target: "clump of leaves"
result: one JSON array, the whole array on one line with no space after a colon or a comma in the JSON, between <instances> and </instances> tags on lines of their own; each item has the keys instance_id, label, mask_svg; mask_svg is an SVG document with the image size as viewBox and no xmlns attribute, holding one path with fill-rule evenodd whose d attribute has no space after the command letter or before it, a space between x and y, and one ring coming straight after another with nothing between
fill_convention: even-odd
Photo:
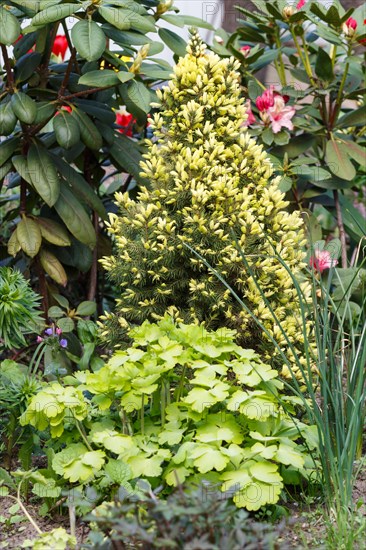
<instances>
[{"instance_id":1,"label":"clump of leaves","mask_svg":"<svg viewBox=\"0 0 366 550\"><path fill-rule=\"evenodd\" d=\"M48 311L48 316L52 323L46 330L41 340L46 344L43 348L44 370L45 375L53 378L64 375L76 368L83 370L89 368L94 371L101 367L104 363L97 351L98 335L98 327L89 317L95 313L97 304L93 301L82 301L74 308L64 296L54 293L53 297L58 305L52 305Z\"/></svg>"},{"instance_id":2,"label":"clump of leaves","mask_svg":"<svg viewBox=\"0 0 366 550\"><path fill-rule=\"evenodd\" d=\"M68 534L64 528L59 527L51 530L51 531L42 533L35 539L27 539L23 544L23 548L32 548L35 550L51 550L49 549L65 550L68 548L75 548L76 544L76 538Z\"/></svg>"},{"instance_id":3,"label":"clump of leaves","mask_svg":"<svg viewBox=\"0 0 366 550\"><path fill-rule=\"evenodd\" d=\"M166 316L157 324L146 322L128 333L134 345L126 350L116 351L107 364L96 372L84 371L65 378L62 382L72 384L66 387L57 382L47 385L31 400L27 409L20 419L22 425L30 424L42 432L49 428L59 450L52 459L53 473L76 486L86 486L92 482L93 488L101 493L116 494L120 486L129 487L130 482L139 478L146 478L156 487L162 480L167 494L179 483L200 483L203 479L219 485L222 492L231 495L236 505L252 511L277 502L285 483L295 484L313 475L316 467L312 451L317 445L314 428L296 419L299 398L285 395L278 372L263 362L253 350L246 350L235 343L235 331L226 329L210 332L198 325L176 325L171 317Z\"/></svg>"},{"instance_id":4,"label":"clump of leaves","mask_svg":"<svg viewBox=\"0 0 366 550\"><path fill-rule=\"evenodd\" d=\"M181 488L180 487L164 500L159 499L157 493L146 488L138 500L132 495L128 495L122 500L116 503L103 503L88 517L107 538L111 546L104 547L124 549L133 547L143 550L158 548L163 550L174 549L199 549L220 550L225 549L267 550L279 548L278 538L285 525L280 525L275 528L271 525L252 521L245 510L238 510L226 499L220 498L220 493L205 485ZM93 531L89 538L96 543L100 538L100 533Z\"/></svg>"},{"instance_id":5,"label":"clump of leaves","mask_svg":"<svg viewBox=\"0 0 366 550\"><path fill-rule=\"evenodd\" d=\"M7 267L0 267L0 350L2 344L7 348L18 348L27 343L23 334L36 331L37 322L41 322L41 319L39 310L40 298L31 288L26 280L20 272Z\"/></svg>"},{"instance_id":6,"label":"clump of leaves","mask_svg":"<svg viewBox=\"0 0 366 550\"><path fill-rule=\"evenodd\" d=\"M33 437L30 431L29 427L21 427L18 421L19 416L26 410L29 399L37 393L40 389L40 385L39 381L35 375L28 372L26 367L8 359L0 362L0 414L2 421L0 428L0 439L1 443L0 454L5 450L5 454L2 458L6 467L10 468L11 462L14 456L14 447L19 446L19 457L23 466L28 468L33 445Z\"/></svg>"}]
</instances>

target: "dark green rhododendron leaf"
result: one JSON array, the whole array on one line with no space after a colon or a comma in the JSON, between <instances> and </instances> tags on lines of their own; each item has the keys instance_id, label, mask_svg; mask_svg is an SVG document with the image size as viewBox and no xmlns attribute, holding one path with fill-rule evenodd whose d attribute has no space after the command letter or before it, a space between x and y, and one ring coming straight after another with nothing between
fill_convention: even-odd
<instances>
[{"instance_id":1,"label":"dark green rhododendron leaf","mask_svg":"<svg viewBox=\"0 0 366 550\"><path fill-rule=\"evenodd\" d=\"M12 133L15 127L17 120L17 118L13 111L12 106L10 101L0 104L0 136L7 136Z\"/></svg>"},{"instance_id":2,"label":"dark green rhododendron leaf","mask_svg":"<svg viewBox=\"0 0 366 550\"><path fill-rule=\"evenodd\" d=\"M11 102L12 108L14 113L21 122L28 124L32 124L35 119L37 111L37 106L36 102L23 92L17 92L12 95Z\"/></svg>"},{"instance_id":3,"label":"dark green rhododendron leaf","mask_svg":"<svg viewBox=\"0 0 366 550\"><path fill-rule=\"evenodd\" d=\"M79 125L81 138L85 145L91 149L95 150L99 150L103 144L103 140L101 135L95 125L89 117L81 109L73 108L71 115L75 118Z\"/></svg>"},{"instance_id":4,"label":"dark green rhododendron leaf","mask_svg":"<svg viewBox=\"0 0 366 550\"><path fill-rule=\"evenodd\" d=\"M54 205L58 199L60 192L60 180L53 162L47 149L37 143L30 145L30 147L27 158L29 175L33 186L49 207Z\"/></svg>"},{"instance_id":5,"label":"dark green rhododendron leaf","mask_svg":"<svg viewBox=\"0 0 366 550\"><path fill-rule=\"evenodd\" d=\"M32 26L43 26L49 23L55 22L65 18L71 15L81 8L81 4L70 3L66 3L66 4L51 6L38 13L34 17L31 22Z\"/></svg>"},{"instance_id":6,"label":"dark green rhododendron leaf","mask_svg":"<svg viewBox=\"0 0 366 550\"><path fill-rule=\"evenodd\" d=\"M17 238L20 245L23 250L28 256L33 257L37 254L40 248L42 240L42 235L38 223L32 219L25 217L24 216L17 226L16 233L17 231Z\"/></svg>"},{"instance_id":7,"label":"dark green rhododendron leaf","mask_svg":"<svg viewBox=\"0 0 366 550\"><path fill-rule=\"evenodd\" d=\"M0 7L0 44L10 45L14 43L20 35L21 31L20 24L17 18L4 7Z\"/></svg>"},{"instance_id":8,"label":"dark green rhododendron leaf","mask_svg":"<svg viewBox=\"0 0 366 550\"><path fill-rule=\"evenodd\" d=\"M10 157L16 149L19 144L20 140L16 137L17 138L9 138L6 140L1 142L0 145L0 166L2 166Z\"/></svg>"},{"instance_id":9,"label":"dark green rhododendron leaf","mask_svg":"<svg viewBox=\"0 0 366 550\"><path fill-rule=\"evenodd\" d=\"M165 44L177 55L181 57L184 57L186 53L186 49L187 45L185 41L178 35L172 31L165 29L161 28L158 32L160 37Z\"/></svg>"},{"instance_id":10,"label":"dark green rhododendron leaf","mask_svg":"<svg viewBox=\"0 0 366 550\"><path fill-rule=\"evenodd\" d=\"M131 28L131 23L130 18L131 12L124 10L108 6L108 7L101 6L97 12L109 23L114 27L120 30L127 30Z\"/></svg>"},{"instance_id":11,"label":"dark green rhododendron leaf","mask_svg":"<svg viewBox=\"0 0 366 550\"><path fill-rule=\"evenodd\" d=\"M42 249L40 252L40 259L41 265L47 274L57 283L63 286L67 285L67 276L65 271L62 265L55 255L48 250Z\"/></svg>"},{"instance_id":12,"label":"dark green rhododendron leaf","mask_svg":"<svg viewBox=\"0 0 366 550\"><path fill-rule=\"evenodd\" d=\"M315 67L315 72L318 77L322 80L327 82L331 82L333 80L334 76L332 60L327 53L322 47L319 47Z\"/></svg>"},{"instance_id":13,"label":"dark green rhododendron leaf","mask_svg":"<svg viewBox=\"0 0 366 550\"><path fill-rule=\"evenodd\" d=\"M60 195L55 205L55 209L69 230L78 240L92 248L95 246L96 241L96 237L94 229L89 217L82 205L75 197L69 188L68 189L65 184L60 187Z\"/></svg>"},{"instance_id":14,"label":"dark green rhododendron leaf","mask_svg":"<svg viewBox=\"0 0 366 550\"><path fill-rule=\"evenodd\" d=\"M118 77L118 73L112 70L97 70L88 72L81 76L79 80L79 84L95 87L101 87L119 85L120 81Z\"/></svg>"},{"instance_id":15,"label":"dark green rhododendron leaf","mask_svg":"<svg viewBox=\"0 0 366 550\"><path fill-rule=\"evenodd\" d=\"M107 213L102 201L91 187L86 181L81 173L77 172L73 167L68 164L63 160L55 155L53 155L53 159L56 166L60 173L71 187L78 197L99 214L102 219L107 219Z\"/></svg>"},{"instance_id":16,"label":"dark green rhododendron leaf","mask_svg":"<svg viewBox=\"0 0 366 550\"><path fill-rule=\"evenodd\" d=\"M28 53L19 58L14 68L14 72L15 80L17 83L26 81L33 75L35 70L38 66L42 58L42 54L35 52L31 52L33 53Z\"/></svg>"},{"instance_id":17,"label":"dark green rhododendron leaf","mask_svg":"<svg viewBox=\"0 0 366 550\"><path fill-rule=\"evenodd\" d=\"M72 41L77 51L81 56L89 61L93 61L99 59L103 53L106 47L106 37L103 31L99 25L90 19L85 20L81 20L74 25L71 31L71 35Z\"/></svg>"},{"instance_id":18,"label":"dark green rhododendron leaf","mask_svg":"<svg viewBox=\"0 0 366 550\"><path fill-rule=\"evenodd\" d=\"M55 133L57 141L61 147L68 149L79 143L80 139L80 128L78 123L75 118L71 116L71 114L64 110L60 110L53 120L53 126Z\"/></svg>"},{"instance_id":19,"label":"dark green rhododendron leaf","mask_svg":"<svg viewBox=\"0 0 366 550\"><path fill-rule=\"evenodd\" d=\"M341 142L333 140L327 141L326 150L326 160L329 168L333 174L340 178L350 181L355 177L356 171L354 166L349 158L347 151L347 147Z\"/></svg>"},{"instance_id":20,"label":"dark green rhododendron leaf","mask_svg":"<svg viewBox=\"0 0 366 550\"><path fill-rule=\"evenodd\" d=\"M46 102L37 102L37 113L34 122L34 124L38 124L44 122L49 119L51 119L56 110L56 106L52 103Z\"/></svg>"}]
</instances>

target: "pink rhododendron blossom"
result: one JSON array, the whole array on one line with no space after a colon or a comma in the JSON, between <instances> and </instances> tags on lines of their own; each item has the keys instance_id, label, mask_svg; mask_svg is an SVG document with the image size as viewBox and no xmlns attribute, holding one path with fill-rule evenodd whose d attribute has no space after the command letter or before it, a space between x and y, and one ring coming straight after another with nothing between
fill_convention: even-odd
<instances>
[{"instance_id":1,"label":"pink rhododendron blossom","mask_svg":"<svg viewBox=\"0 0 366 550\"><path fill-rule=\"evenodd\" d=\"M295 108L291 106L286 106L284 98L280 95L274 95L274 102L273 106L269 107L267 110L273 133L277 133L281 131L282 127L285 127L290 130L293 130L293 124L291 120L295 113Z\"/></svg>"},{"instance_id":2,"label":"pink rhododendron blossom","mask_svg":"<svg viewBox=\"0 0 366 550\"><path fill-rule=\"evenodd\" d=\"M297 2L296 8L297 10L301 10L304 6L306 4L306 0L299 0L298 4Z\"/></svg>"},{"instance_id":3,"label":"pink rhododendron blossom","mask_svg":"<svg viewBox=\"0 0 366 550\"><path fill-rule=\"evenodd\" d=\"M274 104L274 93L273 86L270 86L269 88L265 90L261 96L257 97L256 101L256 105L259 111L261 112L266 111L270 106L271 108Z\"/></svg>"},{"instance_id":4,"label":"pink rhododendron blossom","mask_svg":"<svg viewBox=\"0 0 366 550\"><path fill-rule=\"evenodd\" d=\"M246 126L248 126L256 122L256 119L251 109L251 103L249 99L245 104L246 108L247 119L246 120L244 124Z\"/></svg>"},{"instance_id":5,"label":"pink rhododendron blossom","mask_svg":"<svg viewBox=\"0 0 366 550\"><path fill-rule=\"evenodd\" d=\"M338 264L338 260L332 258L330 252L327 250L321 250L317 249L311 257L309 263L310 267L312 267L321 274L325 270L335 266Z\"/></svg>"}]
</instances>

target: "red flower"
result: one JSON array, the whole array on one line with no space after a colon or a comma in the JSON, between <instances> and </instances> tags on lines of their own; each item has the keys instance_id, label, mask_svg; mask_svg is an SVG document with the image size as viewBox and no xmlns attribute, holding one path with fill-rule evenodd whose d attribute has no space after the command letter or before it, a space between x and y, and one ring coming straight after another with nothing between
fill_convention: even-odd
<instances>
[{"instance_id":1,"label":"red flower","mask_svg":"<svg viewBox=\"0 0 366 550\"><path fill-rule=\"evenodd\" d=\"M117 125L121 126L121 129L118 130L119 132L131 137L132 135L133 124L136 122L132 114L129 113L124 109L119 112L116 113L116 121Z\"/></svg>"},{"instance_id":2,"label":"red flower","mask_svg":"<svg viewBox=\"0 0 366 550\"><path fill-rule=\"evenodd\" d=\"M57 56L61 56L62 60L64 60L66 52L68 48L68 45L67 40L65 35L57 35L55 38L52 49L52 53L56 55Z\"/></svg>"},{"instance_id":3,"label":"red flower","mask_svg":"<svg viewBox=\"0 0 366 550\"><path fill-rule=\"evenodd\" d=\"M70 113L72 112L72 108L69 106L65 106L65 105L61 107L62 108L58 110L55 115L56 117L60 112L60 110L62 110L66 111Z\"/></svg>"}]
</instances>

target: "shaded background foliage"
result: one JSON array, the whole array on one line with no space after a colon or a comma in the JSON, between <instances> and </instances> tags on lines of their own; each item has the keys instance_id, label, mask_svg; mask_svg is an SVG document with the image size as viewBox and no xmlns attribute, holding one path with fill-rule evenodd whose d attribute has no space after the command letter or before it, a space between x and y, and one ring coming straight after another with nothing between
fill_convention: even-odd
<instances>
[{"instance_id":1,"label":"shaded background foliage","mask_svg":"<svg viewBox=\"0 0 366 550\"><path fill-rule=\"evenodd\" d=\"M100 312L103 308L103 290L98 281L98 258L112 249L103 229L108 212L114 209L110 196L118 189L124 191L144 181L139 174L141 148L138 142L128 137L132 132L117 125L115 111L124 103L134 119L134 130L139 137L145 134L150 103L155 97L154 86L170 77L170 65L158 56L166 44L176 55L184 53L185 42L175 33L163 27L172 17L179 26L194 23L210 27L206 22L176 14L166 15L170 3L162 4L155 0L80 2L22 0L0 1L0 7L2 68L0 90L1 133L5 136L0 145L0 184L3 188L0 202L2 225L0 256L2 264L15 265L32 278L42 296L44 311L56 303L53 296L60 284L73 302L85 298L98 301ZM60 52L60 32L64 33L70 56L66 60ZM70 31L67 21L72 14L75 22ZM148 32L158 34L158 41L147 36Z\"/></svg>"}]
</instances>

